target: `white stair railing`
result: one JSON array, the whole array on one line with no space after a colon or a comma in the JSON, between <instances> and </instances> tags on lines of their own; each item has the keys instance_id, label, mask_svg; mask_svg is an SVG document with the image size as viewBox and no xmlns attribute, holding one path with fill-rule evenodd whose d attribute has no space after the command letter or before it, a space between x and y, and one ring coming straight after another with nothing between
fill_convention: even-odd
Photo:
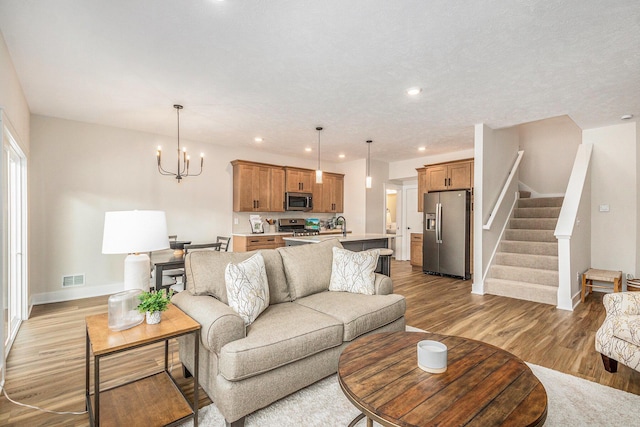
<instances>
[{"instance_id":1,"label":"white stair railing","mask_svg":"<svg viewBox=\"0 0 640 427\"><path fill-rule=\"evenodd\" d=\"M512 181L516 175L518 169L522 158L525 151L520 150L512 168L508 176L504 186L488 219L487 223L483 225L483 229L490 230L494 220L505 198Z\"/></svg>"}]
</instances>

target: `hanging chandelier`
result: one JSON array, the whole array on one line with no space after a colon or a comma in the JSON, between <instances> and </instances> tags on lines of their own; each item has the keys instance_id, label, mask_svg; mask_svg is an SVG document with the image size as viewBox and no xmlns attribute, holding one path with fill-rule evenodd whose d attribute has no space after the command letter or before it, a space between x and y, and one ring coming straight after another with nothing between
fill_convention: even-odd
<instances>
[{"instance_id":1,"label":"hanging chandelier","mask_svg":"<svg viewBox=\"0 0 640 427\"><path fill-rule=\"evenodd\" d=\"M158 170L161 175L173 175L179 184L183 178L190 176L197 176L202 173L204 160L204 153L201 153L200 162L200 170L197 174L189 173L190 160L190 156L187 154L186 147L183 147L181 152L180 145L180 122L179 115L180 111L184 106L176 104L172 106L176 109L177 115L177 173L170 172L164 169L161 164L162 156L161 147L158 147L157 152L157 160Z\"/></svg>"},{"instance_id":2,"label":"hanging chandelier","mask_svg":"<svg viewBox=\"0 0 640 427\"><path fill-rule=\"evenodd\" d=\"M323 129L324 128L319 126L315 128L318 132L318 163L316 171L316 184L322 184L323 182L323 173L321 169L320 162L320 134Z\"/></svg>"},{"instance_id":3,"label":"hanging chandelier","mask_svg":"<svg viewBox=\"0 0 640 427\"><path fill-rule=\"evenodd\" d=\"M370 171L370 149L372 141L373 140L368 140L366 141L367 145L367 149L368 153L367 153L366 174L365 187L368 189L372 188L372 179Z\"/></svg>"}]
</instances>

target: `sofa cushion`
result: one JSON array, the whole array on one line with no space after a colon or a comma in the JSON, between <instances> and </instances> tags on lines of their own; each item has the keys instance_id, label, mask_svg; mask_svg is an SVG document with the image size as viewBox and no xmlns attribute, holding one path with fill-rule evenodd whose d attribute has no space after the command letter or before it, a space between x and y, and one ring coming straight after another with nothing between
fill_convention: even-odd
<instances>
[{"instance_id":1,"label":"sofa cushion","mask_svg":"<svg viewBox=\"0 0 640 427\"><path fill-rule=\"evenodd\" d=\"M187 278L186 290L195 295L210 295L228 305L225 281L225 268L230 263L239 263L254 255L257 251L249 252L194 251L187 254L185 258L185 270ZM278 253L274 250L262 250L261 252L265 263L265 267L270 289L270 305L291 300L288 289L281 259Z\"/></svg>"},{"instance_id":2,"label":"sofa cushion","mask_svg":"<svg viewBox=\"0 0 640 427\"><path fill-rule=\"evenodd\" d=\"M229 302L229 306L237 312L244 321L245 326L249 325L269 306L269 287L265 267L264 259L260 253L256 253L248 259L237 264L229 263L226 268L225 273L225 280L227 296Z\"/></svg>"},{"instance_id":3,"label":"sofa cushion","mask_svg":"<svg viewBox=\"0 0 640 427\"><path fill-rule=\"evenodd\" d=\"M335 238L316 243L294 246L283 247L276 249L281 255L287 281L292 300L323 291L328 289L331 276L331 272L333 257L332 247L337 247L342 248L340 242Z\"/></svg>"},{"instance_id":4,"label":"sofa cushion","mask_svg":"<svg viewBox=\"0 0 640 427\"><path fill-rule=\"evenodd\" d=\"M354 252L349 250L333 247L333 258L329 290L332 291L341 291L371 295L375 294L375 270L377 266L380 251L378 249L368 251Z\"/></svg>"},{"instance_id":5,"label":"sofa cushion","mask_svg":"<svg viewBox=\"0 0 640 427\"><path fill-rule=\"evenodd\" d=\"M330 315L344 324L344 330L343 341L350 341L362 335L394 321L404 316L406 309L405 297L397 294L383 295L366 295L343 292L331 292L327 291L296 300L294 304L299 304L325 314Z\"/></svg>"},{"instance_id":6,"label":"sofa cushion","mask_svg":"<svg viewBox=\"0 0 640 427\"><path fill-rule=\"evenodd\" d=\"M219 361L219 371L228 381L235 381L254 376L342 344L343 328L342 323L334 318L294 303L283 303L270 306L247 329L247 336L242 339L229 343L221 349Z\"/></svg>"},{"instance_id":7,"label":"sofa cushion","mask_svg":"<svg viewBox=\"0 0 640 427\"><path fill-rule=\"evenodd\" d=\"M613 335L620 339L636 345L640 347L640 315L619 315L613 323Z\"/></svg>"}]
</instances>

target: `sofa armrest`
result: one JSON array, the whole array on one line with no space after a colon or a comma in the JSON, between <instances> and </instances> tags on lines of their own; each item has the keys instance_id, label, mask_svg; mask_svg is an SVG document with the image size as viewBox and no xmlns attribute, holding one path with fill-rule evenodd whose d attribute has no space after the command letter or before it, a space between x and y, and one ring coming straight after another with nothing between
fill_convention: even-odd
<instances>
[{"instance_id":1,"label":"sofa armrest","mask_svg":"<svg viewBox=\"0 0 640 427\"><path fill-rule=\"evenodd\" d=\"M182 291L173 296L172 301L175 305L196 321L201 324L201 340L204 346L209 350L219 354L221 348L228 343L245 337L245 328L243 319L230 307L216 299L210 296L196 296L191 294L187 291Z\"/></svg>"},{"instance_id":2,"label":"sofa armrest","mask_svg":"<svg viewBox=\"0 0 640 427\"><path fill-rule=\"evenodd\" d=\"M393 293L393 284L391 278L383 274L375 273L375 284L374 282L375 290L375 295L387 295Z\"/></svg>"},{"instance_id":3,"label":"sofa armrest","mask_svg":"<svg viewBox=\"0 0 640 427\"><path fill-rule=\"evenodd\" d=\"M605 294L603 298L603 303L606 310L607 316L632 315L640 315L640 292L622 292L618 293L613 293Z\"/></svg>"}]
</instances>

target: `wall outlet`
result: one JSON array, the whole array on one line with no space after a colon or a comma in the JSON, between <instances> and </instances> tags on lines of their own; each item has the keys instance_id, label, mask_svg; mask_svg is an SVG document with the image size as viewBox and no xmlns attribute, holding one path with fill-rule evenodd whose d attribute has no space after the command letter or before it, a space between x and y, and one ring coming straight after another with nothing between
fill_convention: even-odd
<instances>
[{"instance_id":1,"label":"wall outlet","mask_svg":"<svg viewBox=\"0 0 640 427\"><path fill-rule=\"evenodd\" d=\"M238 225L239 222L237 217L234 217L234 225Z\"/></svg>"}]
</instances>

